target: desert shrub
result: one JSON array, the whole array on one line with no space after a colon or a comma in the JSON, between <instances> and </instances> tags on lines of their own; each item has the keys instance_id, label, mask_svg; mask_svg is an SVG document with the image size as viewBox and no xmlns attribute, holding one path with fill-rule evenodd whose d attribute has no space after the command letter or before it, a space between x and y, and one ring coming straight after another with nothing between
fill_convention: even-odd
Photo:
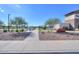
<instances>
[{"instance_id":1,"label":"desert shrub","mask_svg":"<svg viewBox=\"0 0 79 59\"><path fill-rule=\"evenodd\" d=\"M68 30L69 30L68 27L63 27L63 29Z\"/></svg>"},{"instance_id":2,"label":"desert shrub","mask_svg":"<svg viewBox=\"0 0 79 59\"><path fill-rule=\"evenodd\" d=\"M52 30L48 30L47 32L52 32Z\"/></svg>"},{"instance_id":3,"label":"desert shrub","mask_svg":"<svg viewBox=\"0 0 79 59\"><path fill-rule=\"evenodd\" d=\"M49 29L48 32L50 32Z\"/></svg>"},{"instance_id":4,"label":"desert shrub","mask_svg":"<svg viewBox=\"0 0 79 59\"><path fill-rule=\"evenodd\" d=\"M6 28L5 30L4 28L3 32L7 32Z\"/></svg>"},{"instance_id":5,"label":"desert shrub","mask_svg":"<svg viewBox=\"0 0 79 59\"><path fill-rule=\"evenodd\" d=\"M44 26L43 29L46 30L46 26Z\"/></svg>"},{"instance_id":6,"label":"desert shrub","mask_svg":"<svg viewBox=\"0 0 79 59\"><path fill-rule=\"evenodd\" d=\"M16 30L16 32L19 32L19 30Z\"/></svg>"},{"instance_id":7,"label":"desert shrub","mask_svg":"<svg viewBox=\"0 0 79 59\"><path fill-rule=\"evenodd\" d=\"M11 32L14 32L14 30L11 30Z\"/></svg>"},{"instance_id":8,"label":"desert shrub","mask_svg":"<svg viewBox=\"0 0 79 59\"><path fill-rule=\"evenodd\" d=\"M25 29L21 29L20 32L23 32L24 30Z\"/></svg>"}]
</instances>

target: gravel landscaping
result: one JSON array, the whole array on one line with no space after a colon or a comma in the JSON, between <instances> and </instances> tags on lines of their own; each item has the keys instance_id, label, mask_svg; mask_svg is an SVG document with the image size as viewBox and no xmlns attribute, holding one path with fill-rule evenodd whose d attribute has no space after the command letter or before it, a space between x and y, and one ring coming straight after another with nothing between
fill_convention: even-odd
<instances>
[{"instance_id":1,"label":"gravel landscaping","mask_svg":"<svg viewBox=\"0 0 79 59\"><path fill-rule=\"evenodd\" d=\"M39 39L42 40L79 40L79 33L72 33L66 32L62 33L50 32L39 32Z\"/></svg>"},{"instance_id":2,"label":"gravel landscaping","mask_svg":"<svg viewBox=\"0 0 79 59\"><path fill-rule=\"evenodd\" d=\"M6 40L4 41L9 40L23 40L28 36L29 36L31 32L8 32L4 33L0 33L0 40Z\"/></svg>"}]
</instances>

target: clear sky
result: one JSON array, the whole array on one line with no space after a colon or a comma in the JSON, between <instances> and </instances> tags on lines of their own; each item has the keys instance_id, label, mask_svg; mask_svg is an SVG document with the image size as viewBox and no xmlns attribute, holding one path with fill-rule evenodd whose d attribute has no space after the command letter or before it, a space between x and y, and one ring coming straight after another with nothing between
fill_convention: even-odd
<instances>
[{"instance_id":1,"label":"clear sky","mask_svg":"<svg viewBox=\"0 0 79 59\"><path fill-rule=\"evenodd\" d=\"M34 25L38 26L39 25L43 25L46 20L50 18L59 18L63 23L64 19L64 15L70 12L75 10L79 10L79 5L77 4L0 4L0 20L4 21L6 25L7 23L7 15L10 14L12 15L10 17L12 18L16 16L22 16L24 19L25 17L25 19L28 23L30 25Z\"/></svg>"}]
</instances>

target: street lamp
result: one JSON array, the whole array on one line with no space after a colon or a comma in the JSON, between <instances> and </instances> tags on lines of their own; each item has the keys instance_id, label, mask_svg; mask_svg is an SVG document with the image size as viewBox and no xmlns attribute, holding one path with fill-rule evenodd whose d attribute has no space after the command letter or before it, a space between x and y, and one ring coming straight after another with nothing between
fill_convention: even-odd
<instances>
[{"instance_id":1,"label":"street lamp","mask_svg":"<svg viewBox=\"0 0 79 59\"><path fill-rule=\"evenodd\" d=\"M8 33L9 31L9 24L10 18L10 14L8 14Z\"/></svg>"}]
</instances>

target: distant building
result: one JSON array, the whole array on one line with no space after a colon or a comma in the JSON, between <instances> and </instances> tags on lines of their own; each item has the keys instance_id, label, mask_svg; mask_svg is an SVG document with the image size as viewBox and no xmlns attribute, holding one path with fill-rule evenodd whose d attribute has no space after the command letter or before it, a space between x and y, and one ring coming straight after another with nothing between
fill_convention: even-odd
<instances>
[{"instance_id":1,"label":"distant building","mask_svg":"<svg viewBox=\"0 0 79 59\"><path fill-rule=\"evenodd\" d=\"M71 27L71 28L75 30L75 29L79 29L79 10L75 10L77 11L73 11L65 15L65 23L69 23Z\"/></svg>"},{"instance_id":2,"label":"distant building","mask_svg":"<svg viewBox=\"0 0 79 59\"><path fill-rule=\"evenodd\" d=\"M61 28L70 29L70 24L68 23L62 23L60 24L56 24L53 28L53 29L57 29Z\"/></svg>"},{"instance_id":3,"label":"distant building","mask_svg":"<svg viewBox=\"0 0 79 59\"><path fill-rule=\"evenodd\" d=\"M53 30L53 25L48 25L46 26L48 30Z\"/></svg>"}]
</instances>

